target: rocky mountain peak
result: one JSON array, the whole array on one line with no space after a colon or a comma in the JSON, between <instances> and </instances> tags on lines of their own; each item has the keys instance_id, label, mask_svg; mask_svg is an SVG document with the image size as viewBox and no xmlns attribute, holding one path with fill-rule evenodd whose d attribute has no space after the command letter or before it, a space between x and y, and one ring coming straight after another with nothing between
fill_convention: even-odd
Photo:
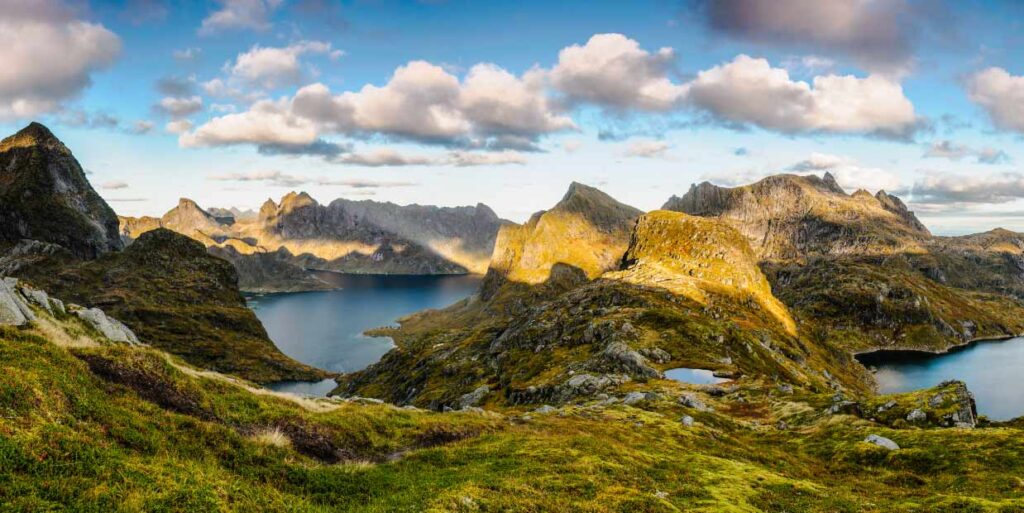
<instances>
[{"instance_id":1,"label":"rocky mountain peak","mask_svg":"<svg viewBox=\"0 0 1024 513\"><path fill-rule=\"evenodd\" d=\"M825 172L821 180L822 185L828 190L837 194L841 194L845 195L846 193L838 183L834 177L830 172Z\"/></svg>"},{"instance_id":2,"label":"rocky mountain peak","mask_svg":"<svg viewBox=\"0 0 1024 513\"><path fill-rule=\"evenodd\" d=\"M90 185L82 168L67 147L57 139L49 129L38 123L32 123L22 130L0 142L0 242L16 242L22 239L31 239L61 245L80 258L94 258L102 254L122 247L116 214Z\"/></svg>"},{"instance_id":3,"label":"rocky mountain peak","mask_svg":"<svg viewBox=\"0 0 1024 513\"><path fill-rule=\"evenodd\" d=\"M550 211L580 215L598 229L607 232L626 230L630 230L636 218L643 214L640 210L620 202L596 188L576 182L572 182L562 199Z\"/></svg>"},{"instance_id":4,"label":"rocky mountain peak","mask_svg":"<svg viewBox=\"0 0 1024 513\"><path fill-rule=\"evenodd\" d=\"M298 193L291 191L282 198L280 205L280 210L286 213L301 208L309 206L315 206L319 204L309 195L305 191Z\"/></svg>"},{"instance_id":5,"label":"rocky mountain peak","mask_svg":"<svg viewBox=\"0 0 1024 513\"><path fill-rule=\"evenodd\" d=\"M913 212L909 210L903 201L898 197L889 194L883 190L879 190L875 197L884 209L896 215L910 226L919 231L930 236L928 229L918 220Z\"/></svg>"}]
</instances>

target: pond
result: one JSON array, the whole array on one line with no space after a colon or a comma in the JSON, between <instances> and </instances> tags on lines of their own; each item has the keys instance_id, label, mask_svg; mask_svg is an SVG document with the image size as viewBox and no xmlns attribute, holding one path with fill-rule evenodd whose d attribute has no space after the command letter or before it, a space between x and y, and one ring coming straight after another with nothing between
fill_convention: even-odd
<instances>
[{"instance_id":1,"label":"pond","mask_svg":"<svg viewBox=\"0 0 1024 513\"><path fill-rule=\"evenodd\" d=\"M728 381L730 379L716 377L711 370L690 368L676 368L667 370L664 373L666 378L674 380L682 383L703 385L712 384L716 384Z\"/></svg>"},{"instance_id":2,"label":"pond","mask_svg":"<svg viewBox=\"0 0 1024 513\"><path fill-rule=\"evenodd\" d=\"M265 327L270 337L285 354L301 362L329 371L350 372L360 370L377 361L394 346L390 338L365 336L363 332L372 328L397 325L395 321L401 317L425 309L445 307L473 294L479 288L481 277L469 275L449 276L353 275L322 272L320 276L339 288L335 290L261 295L249 297L249 304ZM323 395L333 387L333 382L329 380L321 383L299 383L289 382L274 384L269 388L311 395Z\"/></svg>"},{"instance_id":3,"label":"pond","mask_svg":"<svg viewBox=\"0 0 1024 513\"><path fill-rule=\"evenodd\" d=\"M1008 340L979 342L955 349L947 353L937 354L909 351L883 351L859 355L857 359L870 368L876 369L875 376L881 393L895 393L930 388L948 380L963 380L975 396L979 414L985 415L994 420L1007 420L1024 415L1024 395L1020 391L1024 381L1024 338L1013 338Z\"/></svg>"}]
</instances>

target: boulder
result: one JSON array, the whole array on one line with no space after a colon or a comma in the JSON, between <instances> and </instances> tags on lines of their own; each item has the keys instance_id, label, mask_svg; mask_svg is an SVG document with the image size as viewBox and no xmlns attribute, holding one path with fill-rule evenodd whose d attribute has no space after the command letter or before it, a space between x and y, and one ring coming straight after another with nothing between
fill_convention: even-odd
<instances>
[{"instance_id":1,"label":"boulder","mask_svg":"<svg viewBox=\"0 0 1024 513\"><path fill-rule=\"evenodd\" d=\"M680 422L686 427L691 427L693 426L695 421L693 417L689 415L684 415L684 416L680 418Z\"/></svg>"},{"instance_id":2,"label":"boulder","mask_svg":"<svg viewBox=\"0 0 1024 513\"><path fill-rule=\"evenodd\" d=\"M42 308L52 315L54 310L47 292L22 285L18 289L25 298L30 302Z\"/></svg>"},{"instance_id":3,"label":"boulder","mask_svg":"<svg viewBox=\"0 0 1024 513\"><path fill-rule=\"evenodd\" d=\"M646 394L639 392L634 391L627 394L623 399L623 404L629 405L633 405L641 402L646 399Z\"/></svg>"},{"instance_id":4,"label":"boulder","mask_svg":"<svg viewBox=\"0 0 1024 513\"><path fill-rule=\"evenodd\" d=\"M477 406L490 391L488 386L484 385L469 393L465 394L459 398L457 403L460 409L465 409Z\"/></svg>"},{"instance_id":5,"label":"boulder","mask_svg":"<svg viewBox=\"0 0 1024 513\"><path fill-rule=\"evenodd\" d=\"M133 345L139 344L140 342L132 330L119 321L108 316L101 310L97 308L86 309L80 307L72 310L72 313L98 331L105 337L112 341L126 343Z\"/></svg>"},{"instance_id":6,"label":"boulder","mask_svg":"<svg viewBox=\"0 0 1024 513\"><path fill-rule=\"evenodd\" d=\"M870 434L865 440L865 442L870 443L889 450L899 450L900 446L892 440L875 434Z\"/></svg>"},{"instance_id":7,"label":"boulder","mask_svg":"<svg viewBox=\"0 0 1024 513\"><path fill-rule=\"evenodd\" d=\"M916 423L921 422L927 420L927 414L923 410L919 409L914 409L907 415L906 420L912 423Z\"/></svg>"},{"instance_id":8,"label":"boulder","mask_svg":"<svg viewBox=\"0 0 1024 513\"><path fill-rule=\"evenodd\" d=\"M711 409L702 401L694 395L690 394L685 394L679 397L679 402L682 406L693 408L699 411L710 411Z\"/></svg>"},{"instance_id":9,"label":"boulder","mask_svg":"<svg viewBox=\"0 0 1024 513\"><path fill-rule=\"evenodd\" d=\"M659 378L663 375L648 364L648 360L643 355L629 347L628 345L620 341L614 341L607 346L602 353L602 357L611 365L617 369L642 378Z\"/></svg>"},{"instance_id":10,"label":"boulder","mask_svg":"<svg viewBox=\"0 0 1024 513\"><path fill-rule=\"evenodd\" d=\"M18 326L22 326L34 320L35 316L22 297L11 284L11 279L7 278L0 280L0 324L4 324ZM17 281L12 281L16 285Z\"/></svg>"}]
</instances>

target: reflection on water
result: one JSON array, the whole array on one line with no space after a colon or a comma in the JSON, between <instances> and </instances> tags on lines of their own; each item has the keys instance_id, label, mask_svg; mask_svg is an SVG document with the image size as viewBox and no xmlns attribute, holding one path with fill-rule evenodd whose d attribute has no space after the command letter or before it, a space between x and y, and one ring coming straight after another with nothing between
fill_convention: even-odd
<instances>
[{"instance_id":1,"label":"reflection on water","mask_svg":"<svg viewBox=\"0 0 1024 513\"><path fill-rule=\"evenodd\" d=\"M318 382L288 381L268 384L266 388L279 392L289 393L299 395L312 396L316 396L320 397L325 396L337 386L335 379L326 379Z\"/></svg>"},{"instance_id":2,"label":"reflection on water","mask_svg":"<svg viewBox=\"0 0 1024 513\"><path fill-rule=\"evenodd\" d=\"M665 371L666 378L684 383L704 385L705 384L715 384L724 382L729 380L714 376L712 371L704 369L682 368L676 368Z\"/></svg>"},{"instance_id":3,"label":"reflection on water","mask_svg":"<svg viewBox=\"0 0 1024 513\"><path fill-rule=\"evenodd\" d=\"M394 346L388 337L365 337L364 331L377 327L394 325L398 318L424 309L445 307L473 294L479 288L480 276L420 276L346 275L334 273L321 273L321 277L338 286L339 290L264 295L249 297L249 303L275 343L285 354L301 362L329 371L350 372L362 369L378 360ZM325 389L325 384L305 385L316 390Z\"/></svg>"},{"instance_id":4,"label":"reflection on water","mask_svg":"<svg viewBox=\"0 0 1024 513\"><path fill-rule=\"evenodd\" d=\"M881 393L903 392L933 387L944 381L955 379L964 381L975 396L979 413L995 420L1006 420L1024 415L1024 394L1019 393L1024 380L1024 338L1016 338L1003 341L980 342L939 355L918 352L896 351L884 351L857 356L859 360L870 368L877 368L875 375Z\"/></svg>"}]
</instances>

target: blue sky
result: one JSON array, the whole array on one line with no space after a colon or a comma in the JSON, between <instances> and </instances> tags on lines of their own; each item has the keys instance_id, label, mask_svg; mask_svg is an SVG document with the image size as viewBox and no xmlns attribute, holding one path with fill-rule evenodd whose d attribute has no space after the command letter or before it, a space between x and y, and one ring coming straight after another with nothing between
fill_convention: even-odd
<instances>
[{"instance_id":1,"label":"blue sky","mask_svg":"<svg viewBox=\"0 0 1024 513\"><path fill-rule=\"evenodd\" d=\"M886 189L903 196L936 233L966 233L1001 226L1024 231L1024 184L1019 161L1024 158L1023 8L1013 2L878 0L715 0L611 2L539 2L259 0L177 1L0 0L0 44L11 49L0 60L0 128L9 134L33 119L46 123L75 151L97 189L119 213L160 215L185 195L205 206L256 207L291 190L305 190L324 203L338 197L442 205L485 203L517 222L557 201L572 180L591 184L638 208L653 209L700 180L735 186L777 172L834 173L846 188Z\"/></svg>"}]
</instances>

